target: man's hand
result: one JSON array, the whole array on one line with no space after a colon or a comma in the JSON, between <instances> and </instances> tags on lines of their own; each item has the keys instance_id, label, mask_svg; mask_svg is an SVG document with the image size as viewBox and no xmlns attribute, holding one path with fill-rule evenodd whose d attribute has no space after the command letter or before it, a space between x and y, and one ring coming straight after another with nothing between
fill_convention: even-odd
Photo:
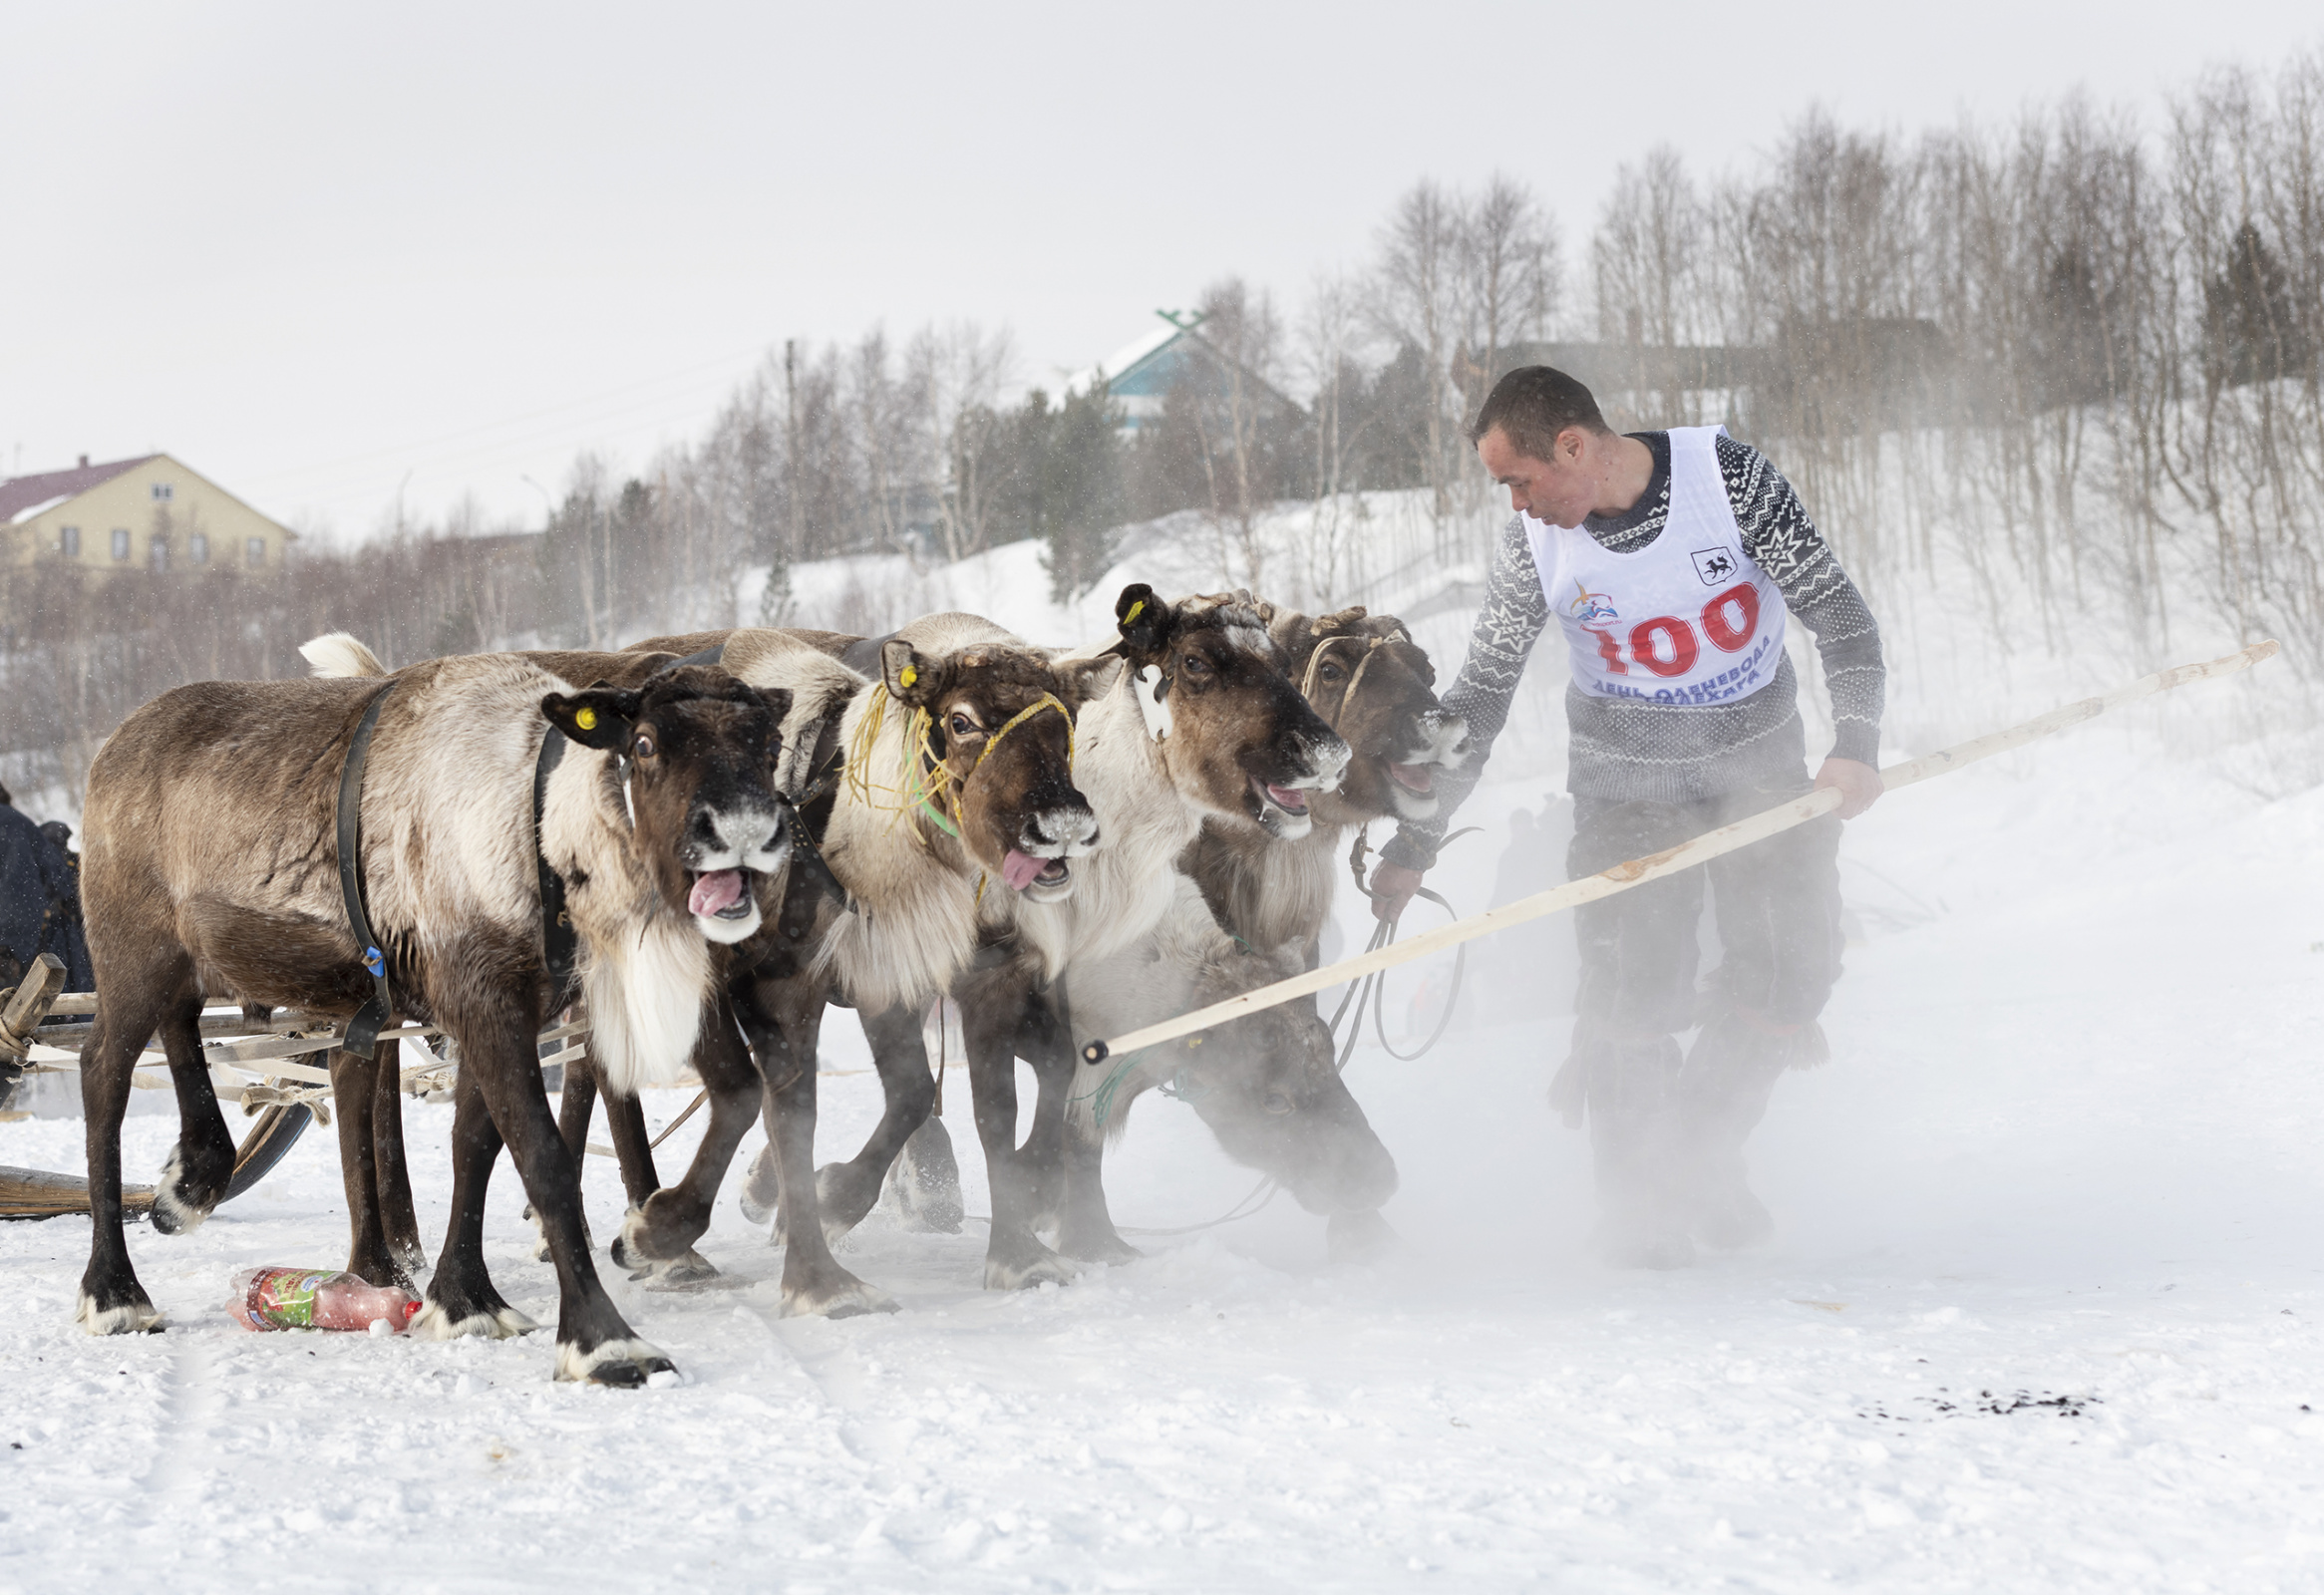
<instances>
[{"instance_id":1,"label":"man's hand","mask_svg":"<svg viewBox=\"0 0 2324 1595\"><path fill-rule=\"evenodd\" d=\"M1842 794L1842 800L1836 812L1842 820L1850 819L1864 812L1883 794L1884 788L1879 772L1873 767L1856 761L1834 757L1826 760L1815 778L1814 787L1819 790L1833 789Z\"/></svg>"},{"instance_id":2,"label":"man's hand","mask_svg":"<svg viewBox=\"0 0 2324 1595\"><path fill-rule=\"evenodd\" d=\"M1423 883L1424 873L1383 860L1375 869L1371 885L1373 893L1372 908L1376 919L1393 920L1399 917Z\"/></svg>"}]
</instances>

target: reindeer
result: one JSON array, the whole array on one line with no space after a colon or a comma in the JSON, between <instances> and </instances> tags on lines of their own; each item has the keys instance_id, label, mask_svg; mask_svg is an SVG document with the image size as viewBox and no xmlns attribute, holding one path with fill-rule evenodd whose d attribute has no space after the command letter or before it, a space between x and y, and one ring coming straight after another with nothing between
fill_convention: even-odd
<instances>
[{"instance_id":1,"label":"reindeer","mask_svg":"<svg viewBox=\"0 0 2324 1595\"><path fill-rule=\"evenodd\" d=\"M1240 814L1212 814L1178 860L1208 913L1181 901L1147 951L1157 973L1116 965L1083 979L1074 1016L1081 1039L1124 1032L1315 966L1348 830L1381 817L1424 817L1435 812L1434 772L1457 768L1467 758L1467 729L1433 695L1434 667L1399 620L1355 607L1315 618L1237 592L1210 601L1246 604L1264 618L1306 700L1349 744L1353 754L1339 787L1312 801L1313 826L1286 843ZM1396 1186L1393 1166L1338 1075L1329 1034L1310 999L1278 1008L1263 1032L1246 1020L1129 1060L1083 1070L1073 1092L1072 1132L1085 1145L1120 1134L1130 1107L1146 1090L1174 1083L1232 1157L1273 1174L1307 1209L1325 1214L1334 1255L1363 1255L1390 1238L1376 1208Z\"/></svg>"},{"instance_id":2,"label":"reindeer","mask_svg":"<svg viewBox=\"0 0 2324 1595\"><path fill-rule=\"evenodd\" d=\"M93 1207L93 1248L77 1313L92 1334L159 1330L164 1321L133 1271L122 1226L120 1131L132 1067L145 1038L159 1031L178 1095L182 1128L158 1189L156 1228L174 1233L197 1226L222 1196L234 1151L201 1058L196 1023L203 992L232 991L251 1003L353 1015L374 989L342 895L337 813L342 770L363 726L376 722L355 798L361 831L351 871L395 1009L439 1026L458 1048L468 1087L455 1119L456 1177L449 1258L473 1255L491 1161L504 1137L549 1239L560 1287L555 1378L639 1387L673 1365L626 1326L597 1279L582 1227L577 1172L547 1108L533 1044L543 1013L567 1002L543 955L540 864L561 880L579 945L578 990L588 999L598 1071L621 1090L678 1073L703 1037L717 982L713 949L747 940L763 921L759 889L787 859L786 806L772 784L788 693L756 691L715 668L671 668L637 687L581 689L516 655L432 660L393 679L193 684L163 695L129 718L92 764L86 812L85 903L100 1000L82 1072ZM528 1329L481 1271L439 1267L414 1330L440 1336ZM542 785L537 831L530 824L543 740L553 728L570 746Z\"/></svg>"}]
</instances>

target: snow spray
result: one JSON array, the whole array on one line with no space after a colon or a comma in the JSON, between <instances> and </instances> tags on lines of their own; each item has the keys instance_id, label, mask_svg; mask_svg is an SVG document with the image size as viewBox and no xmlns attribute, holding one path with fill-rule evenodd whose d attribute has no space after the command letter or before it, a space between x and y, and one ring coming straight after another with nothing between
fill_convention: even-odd
<instances>
[{"instance_id":1,"label":"snow spray","mask_svg":"<svg viewBox=\"0 0 2324 1595\"><path fill-rule=\"evenodd\" d=\"M374 1287L352 1273L273 1267L238 1270L227 1310L246 1329L259 1332L294 1329L365 1331L385 1323L388 1333L401 1333L423 1304L397 1286Z\"/></svg>"}]
</instances>

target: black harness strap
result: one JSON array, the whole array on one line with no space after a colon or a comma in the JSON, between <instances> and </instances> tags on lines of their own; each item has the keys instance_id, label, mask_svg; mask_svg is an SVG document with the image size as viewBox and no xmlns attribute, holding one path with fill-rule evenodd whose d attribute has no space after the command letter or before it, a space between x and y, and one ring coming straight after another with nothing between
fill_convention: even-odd
<instances>
[{"instance_id":1,"label":"black harness strap","mask_svg":"<svg viewBox=\"0 0 2324 1595\"><path fill-rule=\"evenodd\" d=\"M690 666L722 665L725 644L721 643L686 657L672 661L655 672L659 675Z\"/></svg>"},{"instance_id":2,"label":"black harness strap","mask_svg":"<svg viewBox=\"0 0 2324 1595\"><path fill-rule=\"evenodd\" d=\"M553 723L544 736L534 775L532 811L544 962L555 997L552 1007L561 1008L572 989L577 958L577 935L567 908L565 882L546 860L542 827L549 778L561 761L567 738Z\"/></svg>"},{"instance_id":3,"label":"black harness strap","mask_svg":"<svg viewBox=\"0 0 2324 1595\"><path fill-rule=\"evenodd\" d=\"M788 819L793 843L792 868L798 885L787 891L777 924L785 940L797 943L812 929L818 897L830 896L850 912L861 911L832 872L821 852L819 833L828 827L839 777L840 751L838 746L840 715L832 713L824 720L810 764L811 779L807 789L794 798Z\"/></svg>"},{"instance_id":4,"label":"black harness strap","mask_svg":"<svg viewBox=\"0 0 2324 1595\"><path fill-rule=\"evenodd\" d=\"M374 981L374 994L346 1025L341 1047L352 1056L367 1060L373 1058L377 1036L390 1020L392 1009L385 955L377 943L366 912L362 888L360 850L360 806L364 768L368 750L384 702L398 684L392 677L370 700L352 738L344 762L337 808L337 846L344 910L364 965Z\"/></svg>"}]
</instances>

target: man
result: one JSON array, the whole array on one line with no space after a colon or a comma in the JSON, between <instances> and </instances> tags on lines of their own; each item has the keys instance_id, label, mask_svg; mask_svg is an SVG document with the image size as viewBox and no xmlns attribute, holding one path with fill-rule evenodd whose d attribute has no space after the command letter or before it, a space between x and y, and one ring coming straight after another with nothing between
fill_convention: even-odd
<instances>
[{"instance_id":1,"label":"man","mask_svg":"<svg viewBox=\"0 0 2324 1595\"><path fill-rule=\"evenodd\" d=\"M1432 865L1454 809L1476 785L1536 639L1554 619L1568 643L1569 788L1576 804L1567 868L1575 879L1672 844L1819 787L1842 793L1838 813L1576 911L1582 969L1572 1050L1550 1091L1569 1123L1589 1122L1600 1206L1599 1251L1620 1266L1677 1267L1692 1260L1696 1242L1731 1248L1764 1238L1772 1221L1746 1181L1742 1150L1783 1070L1823 1061L1819 1016L1839 971L1838 827L1880 796L1876 757L1885 675L1875 621L1788 482L1760 454L1712 427L1615 436L1583 384L1549 367L1523 367L1495 384L1469 435L1518 513L1502 533L1466 662L1444 705L1466 719L1479 752L1427 821L1405 820L1374 875L1376 913L1397 914ZM1833 707L1835 744L1811 783L1785 629L1795 615L1815 633ZM1696 990L1697 936L1707 871L1723 956L1701 993ZM1683 1053L1677 1034L1700 1027Z\"/></svg>"}]
</instances>

